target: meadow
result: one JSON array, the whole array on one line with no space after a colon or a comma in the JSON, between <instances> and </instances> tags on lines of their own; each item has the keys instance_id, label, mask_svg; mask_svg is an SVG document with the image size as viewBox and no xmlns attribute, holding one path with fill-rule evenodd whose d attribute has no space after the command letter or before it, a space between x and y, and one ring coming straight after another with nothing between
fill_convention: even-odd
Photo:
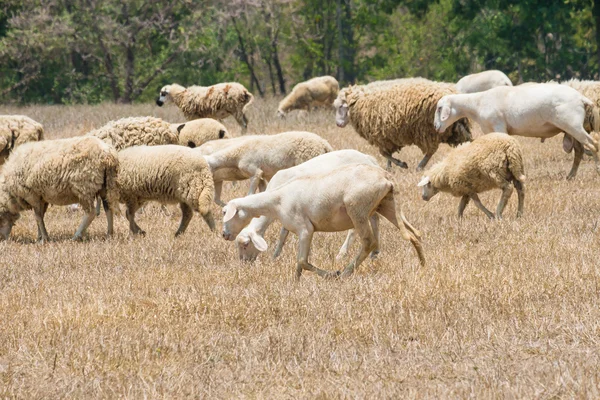
<instances>
[{"instance_id":1,"label":"meadow","mask_svg":"<svg viewBox=\"0 0 600 400\"><path fill-rule=\"evenodd\" d=\"M421 268L413 249L387 221L382 222L380 258L365 261L351 278L341 281L324 280L306 271L299 282L294 281L297 238L291 234L280 258L270 259L280 226L276 223L267 232L268 251L253 264L240 263L234 244L220 238L221 209L213 206L218 231L212 234L197 214L184 236L173 238L180 216L177 206L148 205L136 220L148 235L130 239L124 214L116 219L114 238L105 239L106 221L103 213L93 222L83 243L70 242L82 214L51 205L45 220L52 242L38 245L33 211L25 212L13 229L11 240L0 243L0 398L339 398L600 398L600 185L591 160L586 156L575 181L565 181L574 155L562 152L562 135L547 141L519 138L524 150L527 180L524 218L516 219L516 192L512 197L501 221L490 221L471 203L461 221L456 216L459 199L440 193L429 202L422 201L416 185L422 175L414 170L422 155L416 147L402 150L399 157L410 165L408 170L392 170L399 187L396 199L409 221L422 232L427 265ZM120 116L154 115L176 123L184 118L174 106L104 104L97 106L37 106L0 108L0 114L23 113L44 124L47 139L77 136ZM384 159L349 126L342 130L335 126L333 112L322 110L309 114L291 113L284 121L276 118L276 99L257 99L250 107L249 133L270 134L290 130L308 130L325 137L335 149L352 148L371 154L384 166ZM334 259L346 233L316 233L311 253L312 263L324 269L339 270L350 260ZM223 200L244 196L249 183L243 182L235 187L224 185ZM490 192L480 197L487 208L495 208L501 191ZM235 136L240 132L233 118L223 121ZM440 161L450 148L443 144L431 162Z\"/></svg>"}]
</instances>

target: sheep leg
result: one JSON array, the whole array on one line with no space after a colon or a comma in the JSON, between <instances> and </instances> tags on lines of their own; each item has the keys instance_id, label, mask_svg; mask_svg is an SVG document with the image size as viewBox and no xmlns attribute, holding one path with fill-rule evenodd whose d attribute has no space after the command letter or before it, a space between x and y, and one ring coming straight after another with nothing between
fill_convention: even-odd
<instances>
[{"instance_id":1,"label":"sheep leg","mask_svg":"<svg viewBox=\"0 0 600 400\"><path fill-rule=\"evenodd\" d=\"M94 207L93 203L83 208L85 213L81 222L73 238L73 240L77 241L81 240L83 235L89 226L96 216Z\"/></svg>"},{"instance_id":2,"label":"sheep leg","mask_svg":"<svg viewBox=\"0 0 600 400\"><path fill-rule=\"evenodd\" d=\"M240 113L236 113L234 117L241 128L241 131L242 135L245 135L247 131L248 120L247 118L243 112L238 112Z\"/></svg>"},{"instance_id":3,"label":"sheep leg","mask_svg":"<svg viewBox=\"0 0 600 400\"><path fill-rule=\"evenodd\" d=\"M37 241L42 244L50 240L46 229L44 221L44 217L48 207L48 203L42 203L40 207L34 209L35 217L37 224L38 230L38 234Z\"/></svg>"},{"instance_id":4,"label":"sheep leg","mask_svg":"<svg viewBox=\"0 0 600 400\"><path fill-rule=\"evenodd\" d=\"M223 183L223 181L215 181L214 184L215 192L214 201L217 205L222 206L222 207L226 205L221 199L221 195Z\"/></svg>"},{"instance_id":5,"label":"sheep leg","mask_svg":"<svg viewBox=\"0 0 600 400\"><path fill-rule=\"evenodd\" d=\"M100 215L101 207L101 199L99 195L96 199L96 204L95 208L96 216L98 216Z\"/></svg>"},{"instance_id":6,"label":"sheep leg","mask_svg":"<svg viewBox=\"0 0 600 400\"><path fill-rule=\"evenodd\" d=\"M308 262L308 258L313 235L314 232L311 227L310 229L305 229L300 232L299 237L299 242L297 259L296 280L299 280L304 269L305 270L316 272L320 276L326 278L334 277L338 275L337 273L332 273L318 268L314 266Z\"/></svg>"},{"instance_id":7,"label":"sheep leg","mask_svg":"<svg viewBox=\"0 0 600 400\"><path fill-rule=\"evenodd\" d=\"M266 191L267 184L264 178L259 181L258 186L259 192L263 192Z\"/></svg>"},{"instance_id":8,"label":"sheep leg","mask_svg":"<svg viewBox=\"0 0 600 400\"><path fill-rule=\"evenodd\" d=\"M509 183L507 183L502 189L502 194L496 210L496 216L498 219L502 219L502 214L505 207L513 191L513 186Z\"/></svg>"},{"instance_id":9,"label":"sheep leg","mask_svg":"<svg viewBox=\"0 0 600 400\"><path fill-rule=\"evenodd\" d=\"M380 252L380 237L379 222L379 218L377 214L376 213L371 217L370 221L372 230L375 238L375 242L376 246L370 254L370 259L375 259Z\"/></svg>"},{"instance_id":10,"label":"sheep leg","mask_svg":"<svg viewBox=\"0 0 600 400\"><path fill-rule=\"evenodd\" d=\"M598 157L598 143L593 139L591 135L587 133L581 124L576 124L569 115L565 115L562 121L567 121L573 125L571 126L567 123L565 123L565 126L556 126L570 135L576 140L582 144L584 148L590 150L594 159L596 167L596 172L600 175L600 160Z\"/></svg>"},{"instance_id":11,"label":"sheep leg","mask_svg":"<svg viewBox=\"0 0 600 400\"><path fill-rule=\"evenodd\" d=\"M212 212L210 211L209 210L206 214L202 215L202 217L207 224L211 232L214 232L216 228L215 223Z\"/></svg>"},{"instance_id":12,"label":"sheep leg","mask_svg":"<svg viewBox=\"0 0 600 400\"><path fill-rule=\"evenodd\" d=\"M248 195L250 195L254 194L259 183L262 179L263 175L263 171L261 169L257 169L256 173L252 177L250 180L250 186L249 190Z\"/></svg>"},{"instance_id":13,"label":"sheep leg","mask_svg":"<svg viewBox=\"0 0 600 400\"><path fill-rule=\"evenodd\" d=\"M188 226L193 216L193 211L191 207L185 203L180 203L180 208L182 212L182 216L179 228L178 229L175 234L175 237L177 237L184 233Z\"/></svg>"},{"instance_id":14,"label":"sheep leg","mask_svg":"<svg viewBox=\"0 0 600 400\"><path fill-rule=\"evenodd\" d=\"M431 158L433 154L425 154L425 155L418 165L416 171L422 171L425 167Z\"/></svg>"},{"instance_id":15,"label":"sheep leg","mask_svg":"<svg viewBox=\"0 0 600 400\"><path fill-rule=\"evenodd\" d=\"M354 230L350 229L345 240L336 257L337 260L341 259L347 255L348 254L348 250L352 244L354 240Z\"/></svg>"},{"instance_id":16,"label":"sheep leg","mask_svg":"<svg viewBox=\"0 0 600 400\"><path fill-rule=\"evenodd\" d=\"M288 230L282 227L281 229L279 238L273 255L273 259L278 257L280 254L282 250L282 248L286 241L288 236L289 232Z\"/></svg>"},{"instance_id":17,"label":"sheep leg","mask_svg":"<svg viewBox=\"0 0 600 400\"><path fill-rule=\"evenodd\" d=\"M493 219L494 219L494 214L485 207L481 202L477 194L471 194L470 196L474 203L481 211L485 213L488 218Z\"/></svg>"},{"instance_id":18,"label":"sheep leg","mask_svg":"<svg viewBox=\"0 0 600 400\"><path fill-rule=\"evenodd\" d=\"M517 191L518 197L518 205L517 218L521 217L523 214L524 201L525 193L524 184L518 180L514 180L514 185Z\"/></svg>"},{"instance_id":19,"label":"sheep leg","mask_svg":"<svg viewBox=\"0 0 600 400\"><path fill-rule=\"evenodd\" d=\"M462 218L463 216L464 211L470 200L470 197L467 195L465 195L461 197L461 198L458 209L458 218Z\"/></svg>"},{"instance_id":20,"label":"sheep leg","mask_svg":"<svg viewBox=\"0 0 600 400\"><path fill-rule=\"evenodd\" d=\"M114 224L113 219L113 212L109 206L108 202L104 199L102 199L103 208L104 208L107 220L107 236L112 236L114 232L113 231Z\"/></svg>"},{"instance_id":21,"label":"sheep leg","mask_svg":"<svg viewBox=\"0 0 600 400\"><path fill-rule=\"evenodd\" d=\"M359 253L353 261L341 272L340 277L343 278L350 276L359 265L364 261L371 251L375 250L376 246L376 241L374 236L368 218L366 221L362 218L352 218L355 230L361 238L362 245Z\"/></svg>"},{"instance_id":22,"label":"sheep leg","mask_svg":"<svg viewBox=\"0 0 600 400\"><path fill-rule=\"evenodd\" d=\"M131 234L135 235L140 234L140 235L144 235L147 233L144 231L136 224L135 219L135 214L137 210L139 207L135 204L128 204L127 207L126 213L126 217L129 221L130 229Z\"/></svg>"},{"instance_id":23,"label":"sheep leg","mask_svg":"<svg viewBox=\"0 0 600 400\"><path fill-rule=\"evenodd\" d=\"M571 180L575 178L577 174L580 163L583 157L584 148L583 148L582 144L577 141L574 141L573 145L574 153L574 158L571 170L568 175L566 179Z\"/></svg>"},{"instance_id":24,"label":"sheep leg","mask_svg":"<svg viewBox=\"0 0 600 400\"><path fill-rule=\"evenodd\" d=\"M408 167L407 163L402 161L395 158L391 155L388 155L384 154L384 156L387 160L387 165L386 169L391 172L391 168L392 164L394 164L399 167L405 169L409 168Z\"/></svg>"}]
</instances>

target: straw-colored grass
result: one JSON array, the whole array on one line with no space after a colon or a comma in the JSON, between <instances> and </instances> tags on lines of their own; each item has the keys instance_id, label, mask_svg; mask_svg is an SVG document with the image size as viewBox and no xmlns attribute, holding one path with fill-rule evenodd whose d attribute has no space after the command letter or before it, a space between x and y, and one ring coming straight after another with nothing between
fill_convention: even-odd
<instances>
[{"instance_id":1,"label":"straw-colored grass","mask_svg":"<svg viewBox=\"0 0 600 400\"><path fill-rule=\"evenodd\" d=\"M413 170L422 156L416 148L404 149L399 157L409 163L409 170L393 170L400 188L397 200L409 220L423 232L427 266L420 268L413 249L388 222L382 222L382 252L377 261L366 261L349 280L328 282L306 272L299 283L293 281L297 239L292 235L279 259L270 258L279 227L274 223L266 236L271 248L253 266L239 263L234 245L211 233L197 214L185 235L173 237L179 221L179 208L170 205L168 214L152 204L137 218L147 237L130 239L124 216L117 220L115 237L106 241L104 213L91 224L88 239L81 244L69 241L82 214L51 206L46 218L51 244L35 245L36 229L32 212L23 213L8 242L0 243L0 398L182 398L600 398L600 181L590 160L583 161L576 181L565 181L573 156L563 153L559 137L542 144L539 140L523 139L527 175L525 217L516 220L516 194L511 199L503 221L489 221L471 203L462 222L456 218L458 199L440 193L426 204L415 187L421 176ZM177 123L184 118L175 107L103 105L99 106L36 106L23 108L1 107L0 113L24 113L44 124L47 139L79 135L121 116L155 115ZM307 115L292 113L284 120L276 119L276 100L256 100L250 108L249 133L269 134L289 130L310 130L323 136L336 148L354 148L383 158L350 128L337 129L331 112L320 111ZM346 233L316 233L312 249L312 263L324 269L340 269L344 264L334 259ZM248 183L224 187L223 199L243 196ZM488 208L495 207L501 192L493 191L481 197ZM233 134L240 134L235 120L224 121ZM444 144L431 162L439 161L449 149ZM215 205L213 211L219 219L221 210Z\"/></svg>"}]
</instances>

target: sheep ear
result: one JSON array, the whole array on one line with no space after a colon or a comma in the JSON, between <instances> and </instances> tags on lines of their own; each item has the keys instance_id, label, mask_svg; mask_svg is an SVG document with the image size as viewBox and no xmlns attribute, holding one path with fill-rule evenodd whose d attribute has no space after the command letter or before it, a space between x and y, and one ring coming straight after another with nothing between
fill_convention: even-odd
<instances>
[{"instance_id":1,"label":"sheep ear","mask_svg":"<svg viewBox=\"0 0 600 400\"><path fill-rule=\"evenodd\" d=\"M235 205L230 203L226 206L227 208L226 212L223 218L223 222L226 222L230 220L234 217L237 212L237 209Z\"/></svg>"},{"instance_id":2,"label":"sheep ear","mask_svg":"<svg viewBox=\"0 0 600 400\"><path fill-rule=\"evenodd\" d=\"M251 232L253 233L249 236L256 249L262 252L266 251L268 249L268 245L264 239L255 232Z\"/></svg>"},{"instance_id":3,"label":"sheep ear","mask_svg":"<svg viewBox=\"0 0 600 400\"><path fill-rule=\"evenodd\" d=\"M178 126L177 127L177 131L179 134L184 127L185 127L185 123L183 124L182 124Z\"/></svg>"},{"instance_id":4,"label":"sheep ear","mask_svg":"<svg viewBox=\"0 0 600 400\"><path fill-rule=\"evenodd\" d=\"M225 137L226 131L224 130L220 130L219 133L218 137L220 138L218 139L221 139Z\"/></svg>"},{"instance_id":5,"label":"sheep ear","mask_svg":"<svg viewBox=\"0 0 600 400\"><path fill-rule=\"evenodd\" d=\"M449 106L446 105L442 107L441 114L441 121L445 121L449 118L450 114L450 110L451 111Z\"/></svg>"},{"instance_id":6,"label":"sheep ear","mask_svg":"<svg viewBox=\"0 0 600 400\"><path fill-rule=\"evenodd\" d=\"M420 182L419 182L417 186L420 187L425 186L430 183L430 179L428 176L424 176Z\"/></svg>"}]
</instances>

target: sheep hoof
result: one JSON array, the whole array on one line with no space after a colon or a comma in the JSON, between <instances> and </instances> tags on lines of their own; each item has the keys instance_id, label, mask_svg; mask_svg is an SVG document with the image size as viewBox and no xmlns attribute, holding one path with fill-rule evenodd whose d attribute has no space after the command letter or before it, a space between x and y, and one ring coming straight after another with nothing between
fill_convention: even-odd
<instances>
[{"instance_id":1,"label":"sheep hoof","mask_svg":"<svg viewBox=\"0 0 600 400\"><path fill-rule=\"evenodd\" d=\"M72 240L72 241L77 242L82 242L83 240L82 236L77 236L77 235L73 237Z\"/></svg>"},{"instance_id":2,"label":"sheep hoof","mask_svg":"<svg viewBox=\"0 0 600 400\"><path fill-rule=\"evenodd\" d=\"M566 177L567 178L565 179L569 181L574 179L575 177L575 175L574 174L570 174Z\"/></svg>"},{"instance_id":3,"label":"sheep hoof","mask_svg":"<svg viewBox=\"0 0 600 400\"><path fill-rule=\"evenodd\" d=\"M379 250L376 250L372 252L371 251L370 258L373 260L377 258L380 252Z\"/></svg>"}]
</instances>

